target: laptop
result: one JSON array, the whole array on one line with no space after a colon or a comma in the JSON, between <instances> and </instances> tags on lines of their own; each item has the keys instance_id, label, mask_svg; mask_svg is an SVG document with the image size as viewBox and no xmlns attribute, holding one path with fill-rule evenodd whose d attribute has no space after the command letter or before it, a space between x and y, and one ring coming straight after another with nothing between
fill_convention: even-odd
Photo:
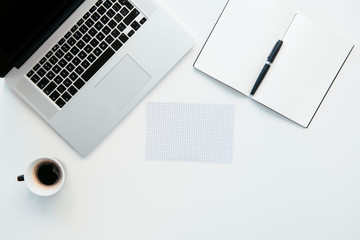
<instances>
[{"instance_id":1,"label":"laptop","mask_svg":"<svg viewBox=\"0 0 360 240\"><path fill-rule=\"evenodd\" d=\"M82 156L88 155L105 137L144 97L175 65L191 48L193 44L191 37L155 2L150 0L46 0L13 0L0 3L0 27L2 34L0 38L0 75L15 92L28 104Z\"/></svg>"}]
</instances>

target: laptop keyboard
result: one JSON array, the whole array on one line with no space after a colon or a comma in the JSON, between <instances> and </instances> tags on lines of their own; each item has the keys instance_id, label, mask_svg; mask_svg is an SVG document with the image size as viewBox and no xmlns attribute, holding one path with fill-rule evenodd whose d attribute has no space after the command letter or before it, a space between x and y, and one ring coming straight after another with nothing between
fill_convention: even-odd
<instances>
[{"instance_id":1,"label":"laptop keyboard","mask_svg":"<svg viewBox=\"0 0 360 240\"><path fill-rule=\"evenodd\" d=\"M99 0L89 10L58 42L27 74L27 77L39 88L60 108L64 106L115 53L123 46L147 20L145 16L128 0Z\"/></svg>"}]
</instances>

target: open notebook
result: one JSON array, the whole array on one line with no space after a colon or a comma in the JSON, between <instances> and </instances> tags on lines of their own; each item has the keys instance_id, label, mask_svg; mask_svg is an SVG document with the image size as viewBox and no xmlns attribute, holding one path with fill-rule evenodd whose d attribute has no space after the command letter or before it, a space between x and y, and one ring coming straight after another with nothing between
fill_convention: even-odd
<instances>
[{"instance_id":1,"label":"open notebook","mask_svg":"<svg viewBox=\"0 0 360 240\"><path fill-rule=\"evenodd\" d=\"M194 64L195 68L226 84L248 96L264 65L269 54L278 40L283 40L283 44L272 65L255 94L251 97L255 100L307 128L332 84L353 48L353 44L308 18L287 8L276 1L260 0L230 0L227 5Z\"/></svg>"}]
</instances>

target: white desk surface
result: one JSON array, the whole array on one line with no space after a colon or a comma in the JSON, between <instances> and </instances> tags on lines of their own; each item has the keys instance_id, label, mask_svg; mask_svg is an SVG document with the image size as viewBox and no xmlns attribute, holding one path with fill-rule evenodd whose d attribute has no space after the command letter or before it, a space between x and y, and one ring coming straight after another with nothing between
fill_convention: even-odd
<instances>
[{"instance_id":1,"label":"white desk surface","mask_svg":"<svg viewBox=\"0 0 360 240\"><path fill-rule=\"evenodd\" d=\"M195 38L195 47L177 66L119 125L93 153L83 159L1 81L0 92L0 239L124 239L128 240L143 239L197 239L327 239L360 239L360 70L360 50L356 47L331 89L309 128L305 129L193 69L192 64L224 5L227 0L158 0ZM236 125L235 156L232 164L170 163L144 161L146 104L150 101L166 101L208 103L227 103L236 105ZM319 0L313 1L281 0L286 4L298 11L319 21L351 39L356 45L360 45L360 2L356 0ZM16 176L23 173L30 160L45 155L51 155L63 161L67 170L67 179L63 188L57 195L47 198L36 197L27 190L25 184L16 182Z\"/></svg>"}]
</instances>

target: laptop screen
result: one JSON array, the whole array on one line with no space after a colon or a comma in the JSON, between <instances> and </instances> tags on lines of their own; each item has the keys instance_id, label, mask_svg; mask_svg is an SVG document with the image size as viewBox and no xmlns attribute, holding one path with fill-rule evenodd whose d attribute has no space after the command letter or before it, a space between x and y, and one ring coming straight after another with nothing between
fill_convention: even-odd
<instances>
[{"instance_id":1,"label":"laptop screen","mask_svg":"<svg viewBox=\"0 0 360 240\"><path fill-rule=\"evenodd\" d=\"M13 66L19 67L56 29L84 0L11 0L7 1L1 1L0 6L0 29L1 33L0 40L0 76L4 76Z\"/></svg>"}]
</instances>

